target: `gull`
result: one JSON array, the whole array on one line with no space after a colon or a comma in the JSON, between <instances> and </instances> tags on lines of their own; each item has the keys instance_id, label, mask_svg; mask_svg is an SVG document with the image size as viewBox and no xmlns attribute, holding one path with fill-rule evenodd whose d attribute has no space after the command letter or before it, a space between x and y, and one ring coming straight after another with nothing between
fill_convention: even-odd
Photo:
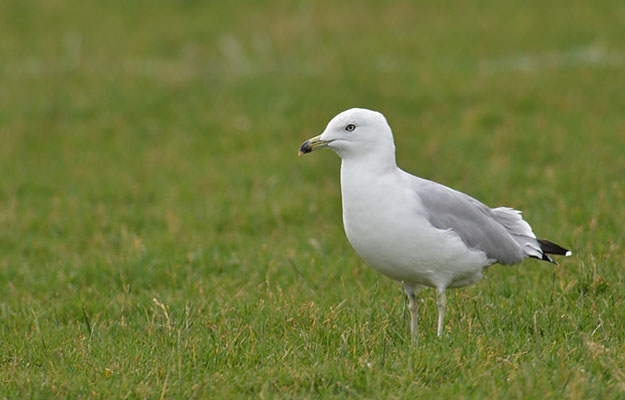
<instances>
[{"instance_id":1,"label":"gull","mask_svg":"<svg viewBox=\"0 0 625 400\"><path fill-rule=\"evenodd\" d=\"M395 148L392 131L384 116L379 112L358 108L353 108L340 113L330 121L322 134L308 140L301 145L299 155L327 147L336 152L341 158L340 175L344 231L352 247L367 264L380 273L402 284L408 299L411 318L411 336L417 338L417 293L428 286L437 290L437 336L441 337L446 309L446 289L468 286L481 280L485 269L493 264L515 265L529 257L557 264L549 255L571 256L570 251L550 241L537 238L518 210L506 207L491 208L470 196L433 181L414 176L402 170L396 165Z\"/></svg>"}]
</instances>

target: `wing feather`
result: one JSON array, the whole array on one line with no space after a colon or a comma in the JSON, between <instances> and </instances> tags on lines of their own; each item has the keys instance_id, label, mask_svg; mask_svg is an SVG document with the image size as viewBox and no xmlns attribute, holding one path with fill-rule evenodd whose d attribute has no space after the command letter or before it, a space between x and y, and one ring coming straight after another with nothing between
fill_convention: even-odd
<instances>
[{"instance_id":1,"label":"wing feather","mask_svg":"<svg viewBox=\"0 0 625 400\"><path fill-rule=\"evenodd\" d=\"M523 220L519 211L504 207L492 209L479 201L468 195L432 181L417 178L416 192L419 197L431 224L437 228L454 231L468 247L484 251L489 259L502 264L516 264L522 261L526 256L542 256L541 250L529 224Z\"/></svg>"}]
</instances>

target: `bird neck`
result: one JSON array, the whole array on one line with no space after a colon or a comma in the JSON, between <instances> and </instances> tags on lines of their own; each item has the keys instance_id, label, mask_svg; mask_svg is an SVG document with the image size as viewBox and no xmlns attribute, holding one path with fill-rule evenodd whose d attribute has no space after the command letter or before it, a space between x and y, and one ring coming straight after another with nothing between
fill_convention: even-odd
<instances>
[{"instance_id":1,"label":"bird neck","mask_svg":"<svg viewBox=\"0 0 625 400\"><path fill-rule=\"evenodd\" d=\"M366 153L354 154L342 154L341 157L342 158L341 169L342 174L347 173L370 174L384 174L393 171L397 169L394 148L387 151L371 151Z\"/></svg>"},{"instance_id":2,"label":"bird neck","mask_svg":"<svg viewBox=\"0 0 625 400\"><path fill-rule=\"evenodd\" d=\"M354 191L358 192L367 190L380 178L386 175L391 174L398 170L394 156L393 157L379 158L360 157L354 158L343 158L341 164L341 184L343 191Z\"/></svg>"}]
</instances>

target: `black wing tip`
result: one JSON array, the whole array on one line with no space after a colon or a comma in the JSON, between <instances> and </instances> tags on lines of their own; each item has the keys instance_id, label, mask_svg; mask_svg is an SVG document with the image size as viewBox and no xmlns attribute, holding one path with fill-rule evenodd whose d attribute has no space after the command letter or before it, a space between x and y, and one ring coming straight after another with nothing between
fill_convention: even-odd
<instances>
[{"instance_id":1,"label":"black wing tip","mask_svg":"<svg viewBox=\"0 0 625 400\"><path fill-rule=\"evenodd\" d=\"M542 258L535 257L558 265L559 264L548 255L548 254L565 256L569 256L573 253L571 251L563 247L548 240L544 239L537 239L538 242L541 248L542 253Z\"/></svg>"},{"instance_id":2,"label":"black wing tip","mask_svg":"<svg viewBox=\"0 0 625 400\"><path fill-rule=\"evenodd\" d=\"M548 240L542 239L537 239L540 245L541 249L544 253L558 255L568 256L572 254L570 250L564 248L559 245L552 242Z\"/></svg>"},{"instance_id":3,"label":"black wing tip","mask_svg":"<svg viewBox=\"0 0 625 400\"><path fill-rule=\"evenodd\" d=\"M556 265L558 265L560 264L544 252L542 255L542 257L535 256L531 256L529 257L537 259L539 260L546 261L552 263Z\"/></svg>"}]
</instances>

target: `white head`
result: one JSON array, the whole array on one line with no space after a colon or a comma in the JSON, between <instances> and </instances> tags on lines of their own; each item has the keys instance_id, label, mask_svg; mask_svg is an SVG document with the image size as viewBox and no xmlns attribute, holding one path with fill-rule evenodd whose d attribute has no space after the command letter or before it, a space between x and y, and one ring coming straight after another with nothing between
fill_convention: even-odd
<instances>
[{"instance_id":1,"label":"white head","mask_svg":"<svg viewBox=\"0 0 625 400\"><path fill-rule=\"evenodd\" d=\"M343 160L362 159L377 159L383 162L395 164L395 148L391 129L383 115L379 112L358 108L353 108L340 113L331 120L322 134L307 141L300 147L300 154L309 153L319 148L328 147L335 151Z\"/></svg>"}]
</instances>

